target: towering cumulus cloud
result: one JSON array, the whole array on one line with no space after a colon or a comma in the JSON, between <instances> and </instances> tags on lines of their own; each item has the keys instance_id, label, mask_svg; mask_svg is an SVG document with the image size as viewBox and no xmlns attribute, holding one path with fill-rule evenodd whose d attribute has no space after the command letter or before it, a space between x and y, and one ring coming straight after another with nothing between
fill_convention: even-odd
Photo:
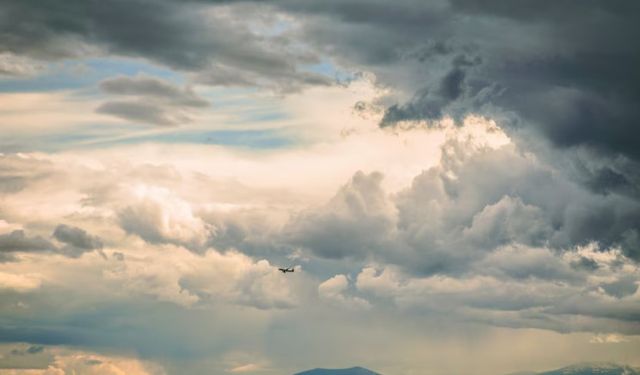
<instances>
[{"instance_id":1,"label":"towering cumulus cloud","mask_svg":"<svg viewBox=\"0 0 640 375\"><path fill-rule=\"evenodd\" d=\"M156 375L293 374L311 368L367 367L384 374L500 374L542 371L584 361L604 361L640 367L640 130L640 50L633 39L640 35L640 4L634 1L322 0L215 1L197 0L0 0L0 374L135 374Z\"/></svg>"}]
</instances>

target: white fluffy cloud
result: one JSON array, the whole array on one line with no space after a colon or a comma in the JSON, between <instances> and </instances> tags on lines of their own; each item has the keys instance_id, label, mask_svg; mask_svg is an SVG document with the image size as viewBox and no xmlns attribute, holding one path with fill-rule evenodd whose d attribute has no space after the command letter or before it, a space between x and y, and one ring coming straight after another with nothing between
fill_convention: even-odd
<instances>
[{"instance_id":1,"label":"white fluffy cloud","mask_svg":"<svg viewBox=\"0 0 640 375\"><path fill-rule=\"evenodd\" d=\"M214 230L194 214L191 205L165 188L143 185L134 187L132 193L133 198L131 204L122 209L118 215L122 227L126 232L137 235L150 243L171 242L182 244L190 244L194 246L202 246L206 241L210 233Z\"/></svg>"},{"instance_id":2,"label":"white fluffy cloud","mask_svg":"<svg viewBox=\"0 0 640 375\"><path fill-rule=\"evenodd\" d=\"M415 145L399 160L389 159L407 138L382 131L361 135L378 141L357 148L373 147L388 158L379 168L354 172L361 161L348 160L342 168L332 159L320 164L321 156L355 144L353 136L309 150L285 150L275 154L243 154L216 147L188 151L179 146L123 148L121 157L109 152L54 154L13 154L0 156L2 197L0 236L10 239L16 231L53 249L35 252L13 246L0 267L0 291L7 302L0 311L20 328L19 317L28 314L41 323L40 330L27 338L20 330L2 332L13 340L44 340L52 336L62 345L81 337L89 347L114 347L126 341L129 348L151 358L167 356L168 373L175 373L184 359L193 355L192 374L214 365L230 371L276 373L285 367L284 354L263 351L257 342L280 342L315 319L327 319L338 328L323 331L325 343L337 337L345 339L344 325L353 321L416 324L439 322L492 329L529 329L570 333L587 344L593 335L617 335L624 338L620 346L632 345L637 326L639 272L625 237L636 206L622 195L597 195L558 173L556 169L516 146L491 122L471 117L462 128L445 121L436 128L410 130L424 138L424 162ZM255 354L260 361L245 356L228 361L226 356L235 349ZM282 275L276 267L296 264L296 273ZM70 255L58 250L72 245L81 250ZM279 347L301 350L297 339ZM415 164L394 176L395 165ZM51 302L56 298L75 301L69 306ZM332 164L341 170L329 179ZM603 214L609 222L596 221Z\"/></svg>"},{"instance_id":3,"label":"white fluffy cloud","mask_svg":"<svg viewBox=\"0 0 640 375\"><path fill-rule=\"evenodd\" d=\"M409 275L393 267L365 267L358 275L356 285L359 291L383 303L390 301L400 309L438 315L443 314L448 318L465 321L476 321L500 326L541 328L562 331L623 332L627 334L639 334L638 328L633 324L635 313L640 306L640 296L636 292L637 288L622 298L613 296L602 289L604 280L625 280L632 274L634 284L638 284L638 268L632 261L621 258L619 252L612 250L609 255L617 259L616 263L597 262L598 271L575 269L575 259L601 255L591 247L575 250L558 256L546 248L503 247L477 264L471 272L457 276L437 275L422 277Z\"/></svg>"},{"instance_id":4,"label":"white fluffy cloud","mask_svg":"<svg viewBox=\"0 0 640 375\"><path fill-rule=\"evenodd\" d=\"M354 296L350 296L346 293L349 286L349 282L346 275L338 274L318 285L318 292L321 298L330 303L333 303L346 308L355 309L368 309L371 307L368 301L362 298Z\"/></svg>"}]
</instances>

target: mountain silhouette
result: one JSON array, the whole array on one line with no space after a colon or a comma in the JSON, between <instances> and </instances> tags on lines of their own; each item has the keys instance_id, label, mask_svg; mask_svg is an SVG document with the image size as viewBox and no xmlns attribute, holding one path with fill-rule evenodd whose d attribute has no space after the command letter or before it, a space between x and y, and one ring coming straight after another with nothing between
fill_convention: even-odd
<instances>
[{"instance_id":1,"label":"mountain silhouette","mask_svg":"<svg viewBox=\"0 0 640 375\"><path fill-rule=\"evenodd\" d=\"M341 369L324 369L318 368L294 374L295 375L382 375L373 371L360 367L351 367L353 368Z\"/></svg>"},{"instance_id":2,"label":"mountain silhouette","mask_svg":"<svg viewBox=\"0 0 640 375\"><path fill-rule=\"evenodd\" d=\"M614 364L616 363L581 363L550 371L537 373L537 375L640 375L640 369L624 365Z\"/></svg>"},{"instance_id":3,"label":"mountain silhouette","mask_svg":"<svg viewBox=\"0 0 640 375\"><path fill-rule=\"evenodd\" d=\"M640 375L640 368L634 368L629 366L612 363L580 363L549 371L539 372L524 372L509 374L512 375ZM296 375L382 375L373 371L360 367L353 367L345 369L328 369L318 368L293 374Z\"/></svg>"}]
</instances>

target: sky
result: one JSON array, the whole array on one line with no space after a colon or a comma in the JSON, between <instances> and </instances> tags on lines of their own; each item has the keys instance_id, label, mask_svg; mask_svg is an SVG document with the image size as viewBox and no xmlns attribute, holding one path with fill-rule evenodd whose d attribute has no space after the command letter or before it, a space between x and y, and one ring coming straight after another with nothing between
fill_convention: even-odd
<instances>
[{"instance_id":1,"label":"sky","mask_svg":"<svg viewBox=\"0 0 640 375\"><path fill-rule=\"evenodd\" d=\"M316 367L366 367L386 375L501 375L523 371L542 371L584 361L604 361L640 366L640 84L640 51L634 38L640 34L640 3L634 1L362 0L106 0L0 0L0 375L88 375L285 375ZM293 267L296 272L283 274L278 267Z\"/></svg>"}]
</instances>

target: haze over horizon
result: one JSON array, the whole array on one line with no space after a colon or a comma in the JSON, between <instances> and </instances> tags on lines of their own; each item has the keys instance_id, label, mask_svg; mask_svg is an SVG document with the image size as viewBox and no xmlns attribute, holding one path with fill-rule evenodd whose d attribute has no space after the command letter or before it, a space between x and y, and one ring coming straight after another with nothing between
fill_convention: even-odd
<instances>
[{"instance_id":1,"label":"haze over horizon","mask_svg":"<svg viewBox=\"0 0 640 375\"><path fill-rule=\"evenodd\" d=\"M31 375L75 374L104 375L282 375L315 368L365 367L387 375L501 375L523 371L542 372L576 363L598 361L640 366L640 69L640 50L635 39L640 33L640 3L635 1L361 0L0 0L0 374Z\"/></svg>"}]
</instances>

